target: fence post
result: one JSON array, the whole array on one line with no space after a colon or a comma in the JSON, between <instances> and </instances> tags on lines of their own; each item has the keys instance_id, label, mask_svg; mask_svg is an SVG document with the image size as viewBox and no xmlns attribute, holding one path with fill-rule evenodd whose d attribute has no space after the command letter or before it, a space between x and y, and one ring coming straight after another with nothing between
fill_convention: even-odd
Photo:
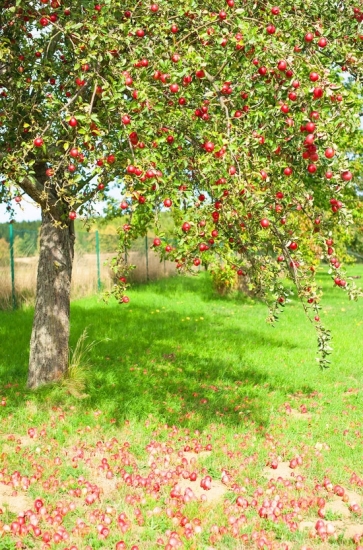
<instances>
[{"instance_id":1,"label":"fence post","mask_svg":"<svg viewBox=\"0 0 363 550\"><path fill-rule=\"evenodd\" d=\"M9 226L10 254L10 263L11 273L12 295L12 307L14 311L16 308L16 304L15 283L15 277L14 256L14 239L13 226L11 223Z\"/></svg>"},{"instance_id":2,"label":"fence post","mask_svg":"<svg viewBox=\"0 0 363 550\"><path fill-rule=\"evenodd\" d=\"M147 283L149 280L149 270L148 253L148 237L149 236L145 235L145 245L146 263L146 277Z\"/></svg>"},{"instance_id":3,"label":"fence post","mask_svg":"<svg viewBox=\"0 0 363 550\"><path fill-rule=\"evenodd\" d=\"M97 268L97 286L99 293L101 290L101 283L100 264L100 250L99 237L99 233L97 229L95 233L96 241L96 248Z\"/></svg>"}]
</instances>

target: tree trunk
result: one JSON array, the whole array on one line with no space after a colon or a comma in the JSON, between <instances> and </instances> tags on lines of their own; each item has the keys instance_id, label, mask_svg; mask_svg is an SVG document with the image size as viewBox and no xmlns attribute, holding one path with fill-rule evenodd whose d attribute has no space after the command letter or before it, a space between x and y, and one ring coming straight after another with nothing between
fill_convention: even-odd
<instances>
[{"instance_id":1,"label":"tree trunk","mask_svg":"<svg viewBox=\"0 0 363 550\"><path fill-rule=\"evenodd\" d=\"M70 295L72 268L74 253L74 225L72 221L64 228L55 225L50 215L42 212L42 222L40 238L40 253L38 267L35 311L31 336L28 381L28 387L34 389L40 386L60 379L66 371L68 366L70 319Z\"/></svg>"}]
</instances>

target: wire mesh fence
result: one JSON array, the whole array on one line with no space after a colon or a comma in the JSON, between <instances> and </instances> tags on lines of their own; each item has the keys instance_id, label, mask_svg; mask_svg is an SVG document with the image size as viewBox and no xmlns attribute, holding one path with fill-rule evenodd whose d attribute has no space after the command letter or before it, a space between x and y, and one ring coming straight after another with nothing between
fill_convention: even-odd
<instances>
[{"instance_id":1,"label":"wire mesh fence","mask_svg":"<svg viewBox=\"0 0 363 550\"><path fill-rule=\"evenodd\" d=\"M30 305L34 303L36 287L37 270L39 254L39 231L19 230L9 223L9 232L7 236L0 239L0 309L15 309L21 305ZM74 263L73 268L71 298L73 299L110 289L113 283L113 274L109 267L108 261L116 255L118 246L118 234L109 234L96 231L90 232L76 232ZM133 242L126 259L129 264L136 265L136 269L131 272L130 281L140 283L176 274L175 263L160 260L159 256L152 249L152 236L148 235Z\"/></svg>"}]
</instances>

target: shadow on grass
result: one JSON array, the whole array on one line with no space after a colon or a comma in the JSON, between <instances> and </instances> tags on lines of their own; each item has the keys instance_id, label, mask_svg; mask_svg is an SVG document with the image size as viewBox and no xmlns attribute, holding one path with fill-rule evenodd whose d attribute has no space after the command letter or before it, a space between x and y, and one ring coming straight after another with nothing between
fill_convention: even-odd
<instances>
[{"instance_id":1,"label":"shadow on grass","mask_svg":"<svg viewBox=\"0 0 363 550\"><path fill-rule=\"evenodd\" d=\"M186 291L192 293L196 293L204 302L233 303L237 305L244 304L264 303L257 297L252 299L242 292L236 291L223 295L219 293L214 289L210 279L209 273L202 272L198 274L185 276L177 276L163 279L155 283L150 283L155 293L164 295L170 292L175 294L179 291L184 293ZM205 284L207 280L209 284Z\"/></svg>"},{"instance_id":2,"label":"shadow on grass","mask_svg":"<svg viewBox=\"0 0 363 550\"><path fill-rule=\"evenodd\" d=\"M91 352L91 369L87 391L89 397L80 402L84 410L100 409L118 422L130 417L145 418L150 415L170 425L176 424L200 429L214 422L238 425L253 422L261 426L267 426L269 418L268 393L282 391L275 379L270 378L268 372L258 368L258 356L255 365L247 363L241 342L258 351L263 346L277 349L284 347L290 350L297 345L273 331L270 339L250 326L241 326L234 318L213 316L213 306L217 311L221 301L227 304L250 303L249 298L219 298L216 305L204 307L200 303L192 304L196 292L202 301L213 302L215 296L209 286L193 278L183 279L175 278L151 284L141 289L131 308L126 309L119 306L104 306L96 303L72 304L71 330L73 346L86 326L90 341L101 340ZM75 399L56 388L44 388L32 394L25 389L30 334L33 310L25 310L12 313L1 313L0 390L6 384L19 383L18 387L11 388L11 407L18 407L29 397L39 403L71 404ZM169 298L167 310L152 315L153 307L144 297L154 294L154 302L158 304L158 293ZM182 318L172 298L181 296L187 306L190 301L193 319L189 322ZM228 351L230 341L237 341L237 346Z\"/></svg>"}]
</instances>

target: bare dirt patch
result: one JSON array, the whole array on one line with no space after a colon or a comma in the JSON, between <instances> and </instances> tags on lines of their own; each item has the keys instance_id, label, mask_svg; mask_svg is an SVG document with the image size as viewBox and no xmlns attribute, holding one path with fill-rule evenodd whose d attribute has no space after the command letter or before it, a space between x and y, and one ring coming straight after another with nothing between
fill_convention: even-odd
<instances>
[{"instance_id":1,"label":"bare dirt patch","mask_svg":"<svg viewBox=\"0 0 363 550\"><path fill-rule=\"evenodd\" d=\"M325 523L332 524L335 528L337 535L341 535L347 539L351 539L356 536L363 536L363 523L356 521L349 509L349 506L354 503L361 505L363 502L363 497L354 491L346 490L345 493L348 498L347 502L335 496L333 499L326 503L325 508L326 511L339 517L342 519L330 520L325 520ZM299 525L299 530L309 529L310 531L315 532L315 525L318 518L314 521L302 521Z\"/></svg>"},{"instance_id":2,"label":"bare dirt patch","mask_svg":"<svg viewBox=\"0 0 363 550\"><path fill-rule=\"evenodd\" d=\"M211 451L203 451L199 453L188 452L184 452L183 455L188 461L189 465L190 464L203 458L207 457L211 455Z\"/></svg>"},{"instance_id":3,"label":"bare dirt patch","mask_svg":"<svg viewBox=\"0 0 363 550\"><path fill-rule=\"evenodd\" d=\"M289 416L296 419L303 420L311 420L312 416L312 414L308 412L304 413L296 409L292 408L290 412L289 411Z\"/></svg>"},{"instance_id":4,"label":"bare dirt patch","mask_svg":"<svg viewBox=\"0 0 363 550\"><path fill-rule=\"evenodd\" d=\"M6 442L1 447L4 452L14 452L14 447L18 445L23 447L27 447L36 444L37 440L31 438L27 435L12 434L2 435L2 440Z\"/></svg>"},{"instance_id":5,"label":"bare dirt patch","mask_svg":"<svg viewBox=\"0 0 363 550\"><path fill-rule=\"evenodd\" d=\"M361 495L351 490L345 490L345 494L348 496L349 500L349 504L357 503L358 504L361 506L363 505L363 495Z\"/></svg>"},{"instance_id":6,"label":"bare dirt patch","mask_svg":"<svg viewBox=\"0 0 363 550\"><path fill-rule=\"evenodd\" d=\"M339 499L335 499L335 500L328 502L325 506L326 511L331 513L338 514L343 518L347 518L351 515L349 510L345 503L341 500Z\"/></svg>"},{"instance_id":7,"label":"bare dirt patch","mask_svg":"<svg viewBox=\"0 0 363 550\"><path fill-rule=\"evenodd\" d=\"M300 473L298 468L293 469L289 467L289 462L279 462L277 468L275 469L266 466L263 470L263 476L269 479L277 480L278 478L287 479L292 478Z\"/></svg>"},{"instance_id":8,"label":"bare dirt patch","mask_svg":"<svg viewBox=\"0 0 363 550\"><path fill-rule=\"evenodd\" d=\"M347 520L335 520L333 521L327 521L326 523L332 524L335 528L337 535L342 535L346 539L352 539L355 535L363 536L363 524ZM299 530L302 531L308 529L311 531L315 532L315 521L302 521L299 525Z\"/></svg>"},{"instance_id":9,"label":"bare dirt patch","mask_svg":"<svg viewBox=\"0 0 363 550\"><path fill-rule=\"evenodd\" d=\"M119 480L116 478L108 479L100 475L94 474L91 470L87 480L93 484L97 485L102 491L103 496L107 498L109 496L113 493L118 490L118 484Z\"/></svg>"},{"instance_id":10,"label":"bare dirt patch","mask_svg":"<svg viewBox=\"0 0 363 550\"><path fill-rule=\"evenodd\" d=\"M363 524L361 523L349 522L339 521L335 521L331 523L333 523L337 529L338 533L342 533L344 536L344 538L350 539L357 535L362 536L363 534Z\"/></svg>"},{"instance_id":11,"label":"bare dirt patch","mask_svg":"<svg viewBox=\"0 0 363 550\"><path fill-rule=\"evenodd\" d=\"M26 496L22 494L15 492L8 487L4 485L0 484L0 508L7 509L14 514L18 514L32 508L32 501Z\"/></svg>"},{"instance_id":12,"label":"bare dirt patch","mask_svg":"<svg viewBox=\"0 0 363 550\"><path fill-rule=\"evenodd\" d=\"M200 485L201 479L199 476L194 482L187 480L181 479L174 488L177 487L181 495L184 495L187 489L191 489L196 499L200 500L203 494L204 495L203 500L208 503L215 502L219 500L224 496L227 491L227 487L217 480L212 480L211 486L211 490L204 490Z\"/></svg>"}]
</instances>

